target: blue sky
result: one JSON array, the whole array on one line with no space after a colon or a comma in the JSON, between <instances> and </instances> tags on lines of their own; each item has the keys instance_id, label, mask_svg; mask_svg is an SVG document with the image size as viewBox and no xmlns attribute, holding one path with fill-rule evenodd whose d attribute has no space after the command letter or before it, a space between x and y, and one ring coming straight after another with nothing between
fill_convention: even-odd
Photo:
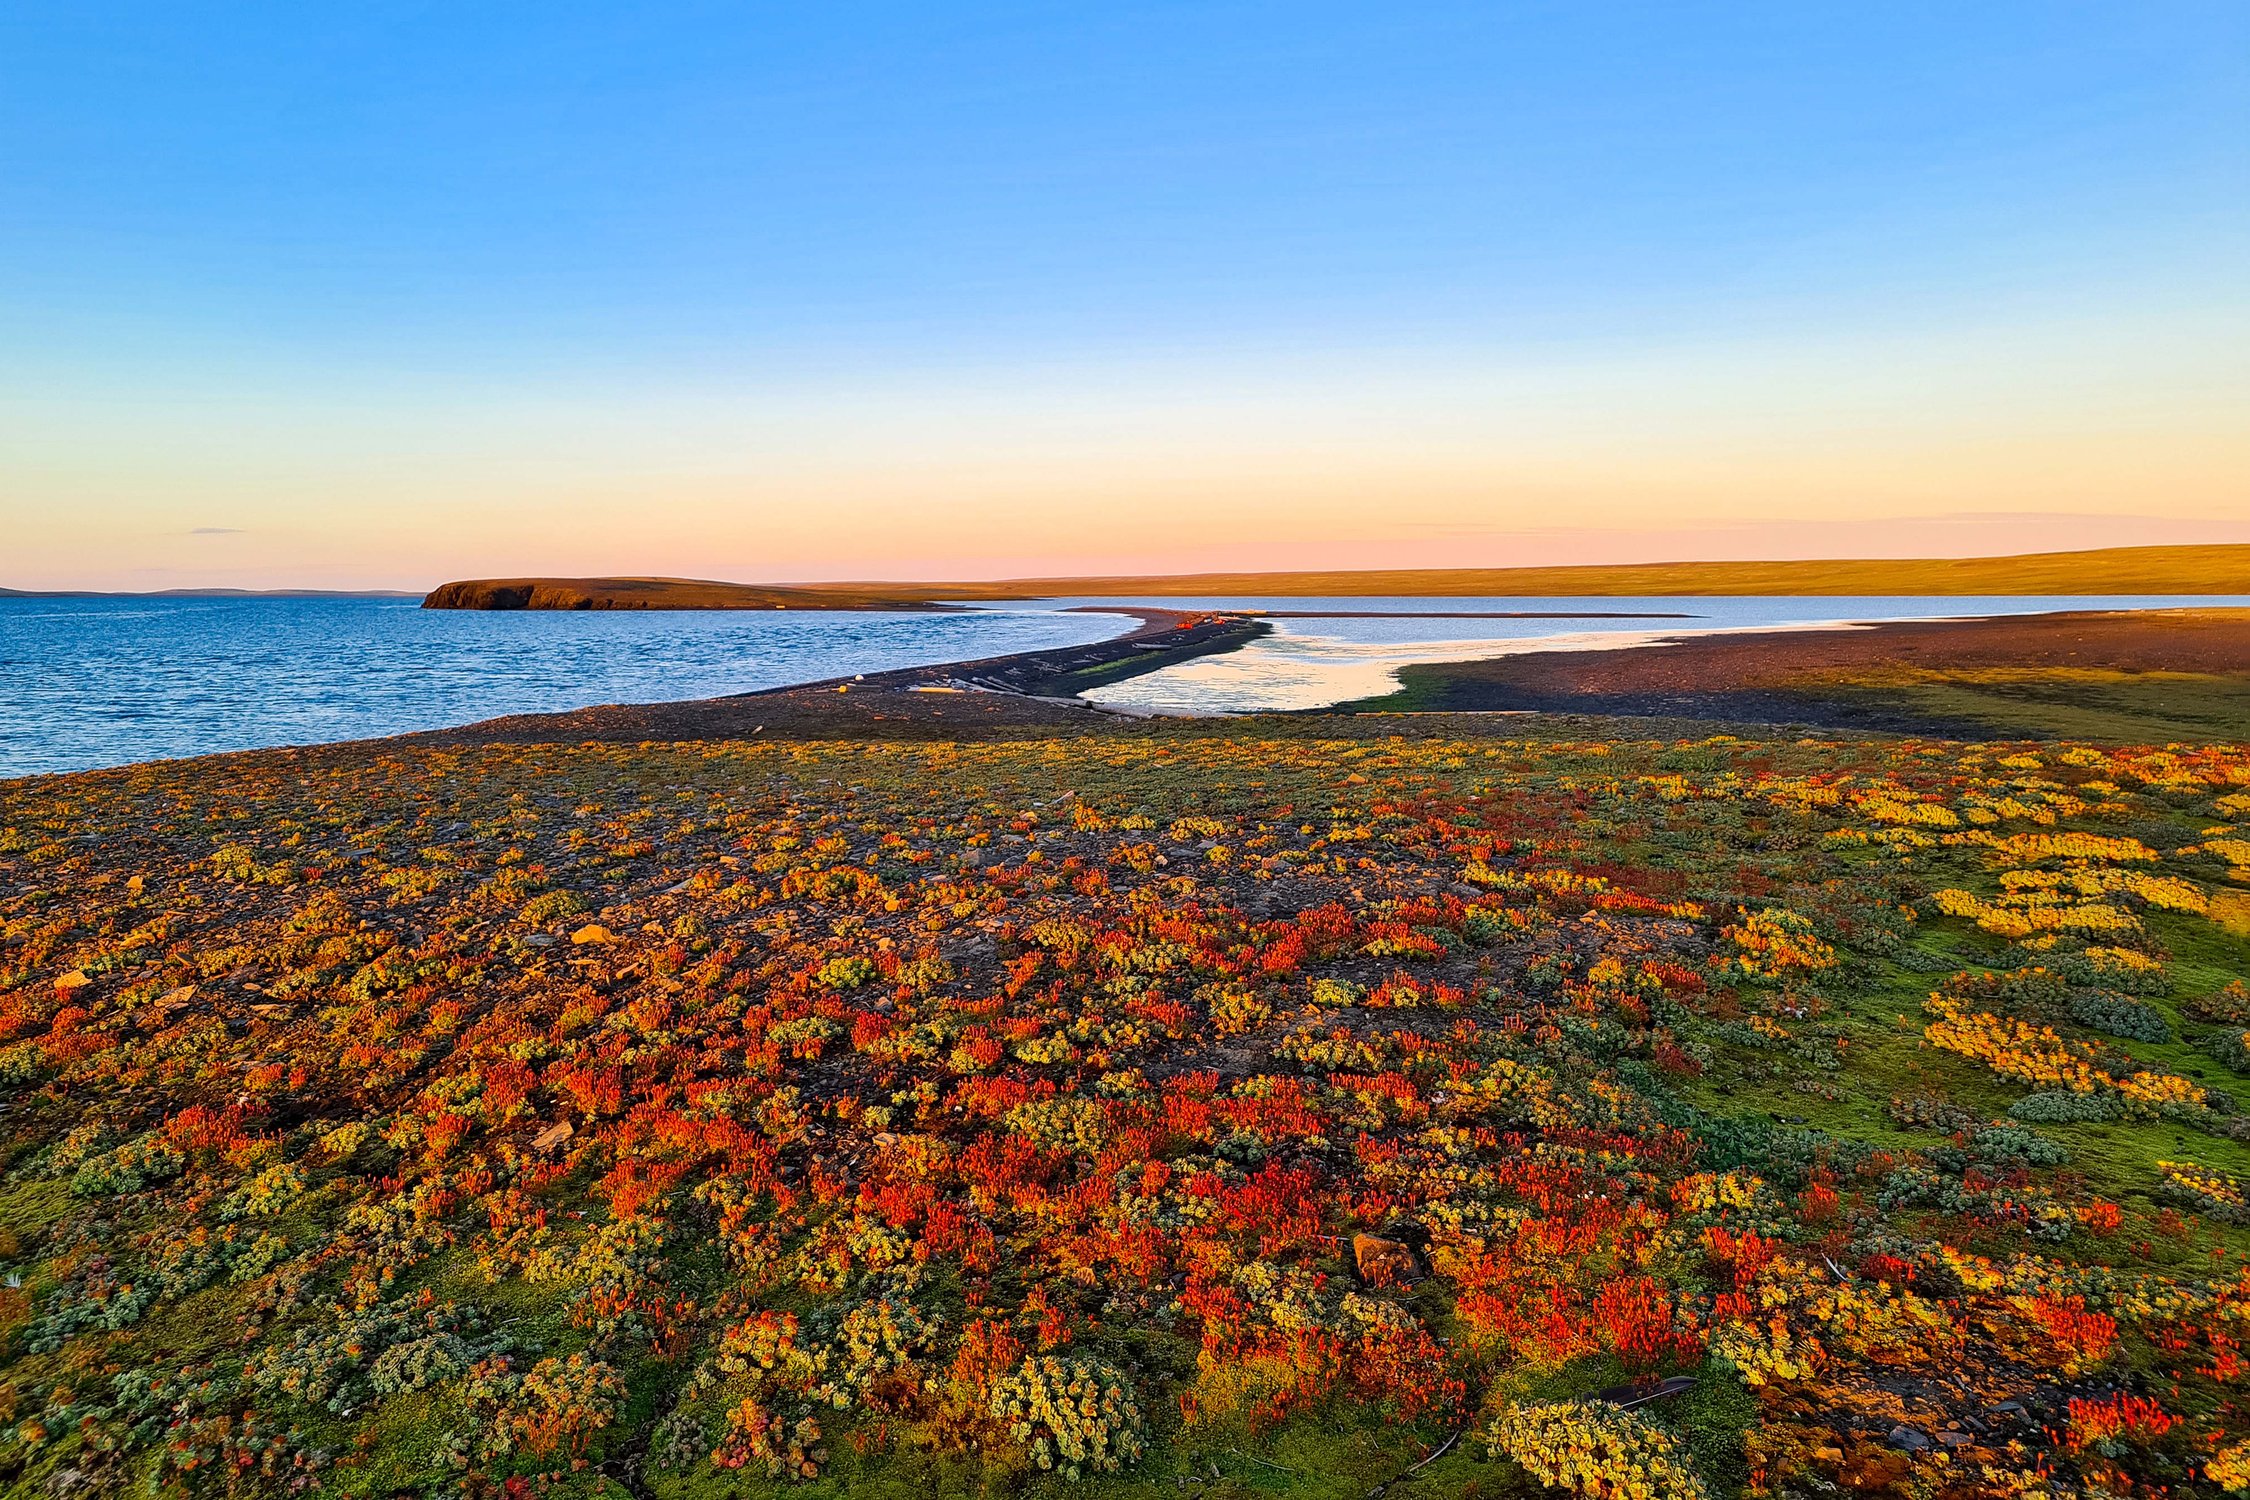
<instances>
[{"instance_id":1,"label":"blue sky","mask_svg":"<svg viewBox=\"0 0 2250 1500\"><path fill-rule=\"evenodd\" d=\"M0 17L0 506L26 508L43 578L100 568L320 574L378 555L395 571L442 506L570 510L572 530L520 565L595 565L627 545L575 511L639 505L666 546L753 569L1096 564L1042 541L1017 555L997 491L1085 526L1122 442L1210 476L1195 506L1290 489L1313 433L1366 430L1344 464L1365 494L1440 495L1432 513L1501 539L1553 518L1526 470L1521 418L1561 400L1584 438L1590 526L1667 534L1600 464L1605 411L1621 436L1691 426L1645 372L1706 368L1732 392L1726 431L1806 430L1803 402L1758 396L1831 366L1847 386L1911 345L1873 401L1905 422L1932 372L1987 365L1987 384L1937 396L1905 446L1957 429L1964 399L2010 407L2016 387L2075 432L2157 387L2214 416L2249 387L2228 352L2250 295L2250 8L2240 4L812 6L632 5L29 5ZM2154 439L2198 452L2197 480L2160 496L2004 493L1968 469L1954 486L1901 483L1896 513L2061 512L2250 522L2228 435L2199 427ZM838 505L844 532L914 504L977 543L823 549L799 511ZM1767 456L1746 452L1740 505L1674 498L1680 524L1793 523ZM1433 480L1415 433L1367 416L1364 390L1382 402L1460 407L1449 441L1482 455ZM1285 415L1213 452L1201 416L1245 403ZM51 519L60 508L149 543L74 564L102 534ZM606 434L569 472L553 466L553 432ZM1269 498L1230 518L1220 548L1251 547ZM933 430L952 478L912 479ZM502 558L429 546L435 571ZM2012 409L1993 434L2029 443L2040 425Z\"/></svg>"}]
</instances>

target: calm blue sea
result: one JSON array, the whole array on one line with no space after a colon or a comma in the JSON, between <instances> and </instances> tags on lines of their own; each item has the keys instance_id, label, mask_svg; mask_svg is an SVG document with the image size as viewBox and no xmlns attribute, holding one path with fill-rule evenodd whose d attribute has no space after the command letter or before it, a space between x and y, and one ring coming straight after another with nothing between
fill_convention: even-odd
<instances>
[{"instance_id":1,"label":"calm blue sea","mask_svg":"<svg viewBox=\"0 0 2250 1500\"><path fill-rule=\"evenodd\" d=\"M558 711L600 704L698 699L836 676L1098 641L1134 627L1131 618L1030 607L955 613L771 612L424 612L413 599L0 599L0 777L81 769L239 749L363 738L460 724L512 713Z\"/></svg>"},{"instance_id":2,"label":"calm blue sea","mask_svg":"<svg viewBox=\"0 0 2250 1500\"><path fill-rule=\"evenodd\" d=\"M1463 599L1384 598L1068 599L939 614L828 612L423 612L412 599L0 599L0 777L81 769L230 750L380 736L525 712L709 697L850 674L1093 642L1131 628L1123 615L1064 612L1074 606L1218 607L1328 615L1277 619L1275 635L1245 650L1117 683L1100 695L1124 708L1191 713L1313 706L1380 692L1398 665L1526 648L1619 643L1656 634L1865 620L2250 603L2242 598L2003 597ZM1549 611L1550 618L1466 618L1485 612ZM1664 618L1615 618L1626 610Z\"/></svg>"}]
</instances>

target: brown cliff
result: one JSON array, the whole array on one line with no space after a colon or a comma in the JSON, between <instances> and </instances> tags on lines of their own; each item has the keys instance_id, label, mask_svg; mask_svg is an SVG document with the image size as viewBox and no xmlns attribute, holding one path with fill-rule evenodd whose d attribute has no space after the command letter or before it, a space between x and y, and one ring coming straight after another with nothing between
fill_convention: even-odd
<instances>
[{"instance_id":1,"label":"brown cliff","mask_svg":"<svg viewBox=\"0 0 2250 1500\"><path fill-rule=\"evenodd\" d=\"M702 580L621 577L617 578L534 578L462 580L441 585L424 599L423 608L482 610L750 609L902 610L938 608L927 600L890 596L848 586L833 589L754 585Z\"/></svg>"}]
</instances>

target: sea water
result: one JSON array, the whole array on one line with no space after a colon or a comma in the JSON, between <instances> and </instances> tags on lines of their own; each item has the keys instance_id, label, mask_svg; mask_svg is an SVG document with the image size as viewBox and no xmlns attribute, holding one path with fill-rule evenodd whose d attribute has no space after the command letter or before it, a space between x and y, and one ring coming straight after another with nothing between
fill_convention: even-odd
<instances>
[{"instance_id":1,"label":"sea water","mask_svg":"<svg viewBox=\"0 0 2250 1500\"><path fill-rule=\"evenodd\" d=\"M414 599L46 598L0 598L0 776L81 769L231 750L371 737L466 723L512 713L560 711L594 705L698 699L859 673L1095 642L1134 628L1132 618L1032 606L960 612L690 611L483 612L421 610Z\"/></svg>"}]
</instances>

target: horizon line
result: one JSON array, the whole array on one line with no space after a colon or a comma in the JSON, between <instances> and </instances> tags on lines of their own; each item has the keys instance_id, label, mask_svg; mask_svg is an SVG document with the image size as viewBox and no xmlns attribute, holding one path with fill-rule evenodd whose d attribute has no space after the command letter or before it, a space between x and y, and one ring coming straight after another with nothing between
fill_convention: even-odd
<instances>
[{"instance_id":1,"label":"horizon line","mask_svg":"<svg viewBox=\"0 0 2250 1500\"><path fill-rule=\"evenodd\" d=\"M2250 554L2250 542L2206 543L2164 543L1945 556L1878 557L1865 555L1719 559L1675 558L1641 562L1255 569L1203 569L1179 572L1053 573L974 578L864 578L794 579L748 582L651 573L486 575L487 579L691 583L801 590L978 588L987 590L1080 583L1156 584L1214 580L1336 578L1431 578L1513 574L1588 575L1671 569L1784 569L1824 566L1961 567L1972 564L2191 554ZM343 589L285 585L263 588L217 585L178 585L146 590L83 588L29 589L0 586L0 597L31 598L107 597L124 598L204 597L411 598L433 593L450 583L475 580L443 580L428 587Z\"/></svg>"}]
</instances>

